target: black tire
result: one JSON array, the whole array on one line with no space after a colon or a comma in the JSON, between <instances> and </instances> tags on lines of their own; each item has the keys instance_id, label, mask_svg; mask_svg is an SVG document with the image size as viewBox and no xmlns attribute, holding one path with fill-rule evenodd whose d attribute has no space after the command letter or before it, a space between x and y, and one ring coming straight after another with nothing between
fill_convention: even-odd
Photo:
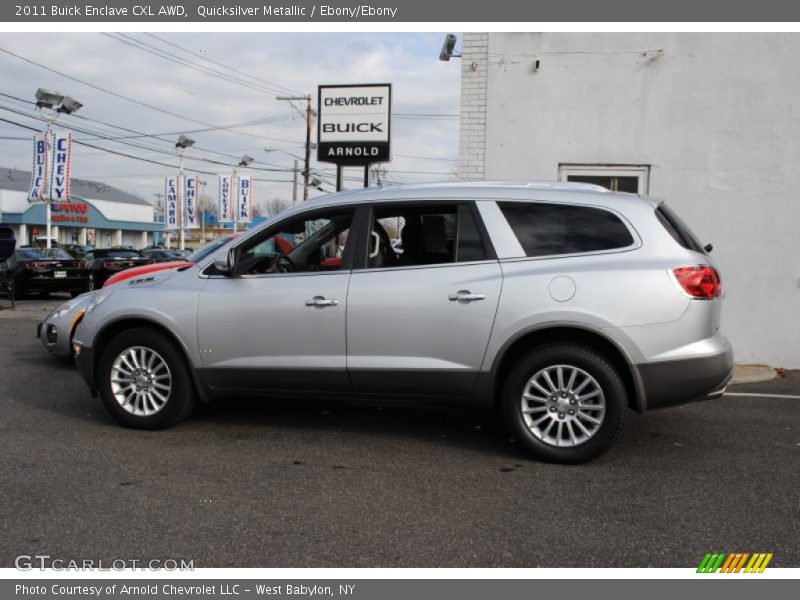
<instances>
[{"instance_id":1,"label":"black tire","mask_svg":"<svg viewBox=\"0 0 800 600\"><path fill-rule=\"evenodd\" d=\"M119 333L103 348L98 367L97 378L98 390L107 409L121 424L131 428L155 430L171 427L190 415L196 403L195 392L186 360L183 354L173 341L163 333L147 328L134 328ZM171 390L167 396L167 401L159 411L147 416L135 415L125 409L115 397L112 389L111 376L113 363L121 353L132 347L144 347L157 353L165 362L169 370L171 378Z\"/></svg>"},{"instance_id":2,"label":"black tire","mask_svg":"<svg viewBox=\"0 0 800 600\"><path fill-rule=\"evenodd\" d=\"M628 405L627 392L623 381L616 369L603 355L591 348L577 344L555 343L536 348L522 356L517 362L508 375L503 388L501 401L505 420L514 437L538 458L548 461L566 464L577 464L591 460L603 454L615 441L623 431ZM569 365L591 376L602 391L605 407L601 424L593 435L581 443L559 447L536 436L526 423L522 403L522 394L526 390L532 377L543 369L558 365ZM560 410L547 403L547 411L561 416ZM568 443L568 430L563 433L564 443ZM535 419L545 416L545 412L538 412ZM529 407L542 405L537 403L529 403ZM573 423L572 427L577 431L578 424ZM545 419L543 426L549 424ZM531 421L535 420L531 414Z\"/></svg>"}]
</instances>

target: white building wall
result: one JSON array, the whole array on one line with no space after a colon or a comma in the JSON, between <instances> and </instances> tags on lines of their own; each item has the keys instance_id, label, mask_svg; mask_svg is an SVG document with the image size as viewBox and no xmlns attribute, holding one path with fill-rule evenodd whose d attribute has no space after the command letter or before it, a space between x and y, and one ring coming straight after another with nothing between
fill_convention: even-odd
<instances>
[{"instance_id":1,"label":"white building wall","mask_svg":"<svg viewBox=\"0 0 800 600\"><path fill-rule=\"evenodd\" d=\"M463 38L462 104L469 112L462 116L461 177L557 179L559 163L651 165L650 195L666 198L705 241L711 242L727 293L722 325L734 344L737 362L800 368L800 213L800 60L800 34L622 34L491 33L485 48L483 38L473 33ZM480 122L471 105L476 75L468 61L486 52L486 139L466 125ZM483 167L474 163L483 155Z\"/></svg>"}]
</instances>

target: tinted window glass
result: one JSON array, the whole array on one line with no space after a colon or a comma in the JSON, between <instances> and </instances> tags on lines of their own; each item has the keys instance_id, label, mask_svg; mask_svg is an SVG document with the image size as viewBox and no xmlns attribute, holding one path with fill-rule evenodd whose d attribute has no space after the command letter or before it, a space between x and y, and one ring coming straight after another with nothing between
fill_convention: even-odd
<instances>
[{"instance_id":1,"label":"tinted window glass","mask_svg":"<svg viewBox=\"0 0 800 600\"><path fill-rule=\"evenodd\" d=\"M41 250L34 248L27 248L25 249L20 249L17 251L19 256L24 259L36 259L41 257Z\"/></svg>"},{"instance_id":2,"label":"tinted window glass","mask_svg":"<svg viewBox=\"0 0 800 600\"><path fill-rule=\"evenodd\" d=\"M706 253L700 242L686 224L670 209L665 204L661 204L656 210L656 215L661 223L674 239L682 246L687 249L702 253Z\"/></svg>"},{"instance_id":3,"label":"tinted window glass","mask_svg":"<svg viewBox=\"0 0 800 600\"><path fill-rule=\"evenodd\" d=\"M602 251L630 246L634 240L629 230L619 218L609 211L591 207L556 204L519 202L500 202L498 204L523 248L527 256L532 257Z\"/></svg>"},{"instance_id":4,"label":"tinted window glass","mask_svg":"<svg viewBox=\"0 0 800 600\"><path fill-rule=\"evenodd\" d=\"M459 210L458 231L457 262L481 261L487 259L487 255L483 240L472 212L467 205L460 205Z\"/></svg>"}]
</instances>

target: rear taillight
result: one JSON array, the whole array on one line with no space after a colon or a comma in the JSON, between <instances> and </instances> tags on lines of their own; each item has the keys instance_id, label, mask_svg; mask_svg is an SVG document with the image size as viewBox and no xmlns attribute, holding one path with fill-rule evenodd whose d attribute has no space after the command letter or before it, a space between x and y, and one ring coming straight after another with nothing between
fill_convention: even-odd
<instances>
[{"instance_id":1,"label":"rear taillight","mask_svg":"<svg viewBox=\"0 0 800 600\"><path fill-rule=\"evenodd\" d=\"M117 269L121 267L121 263L116 261L109 261L105 262L105 267L109 269Z\"/></svg>"},{"instance_id":2,"label":"rear taillight","mask_svg":"<svg viewBox=\"0 0 800 600\"><path fill-rule=\"evenodd\" d=\"M47 263L41 262L28 262L26 263L26 267L27 269L36 270L42 270L47 268Z\"/></svg>"},{"instance_id":3,"label":"rear taillight","mask_svg":"<svg viewBox=\"0 0 800 600\"><path fill-rule=\"evenodd\" d=\"M673 268L672 272L675 279L684 291L691 297L697 299L712 299L721 296L722 290L719 274L713 267L705 265L698 265Z\"/></svg>"}]
</instances>

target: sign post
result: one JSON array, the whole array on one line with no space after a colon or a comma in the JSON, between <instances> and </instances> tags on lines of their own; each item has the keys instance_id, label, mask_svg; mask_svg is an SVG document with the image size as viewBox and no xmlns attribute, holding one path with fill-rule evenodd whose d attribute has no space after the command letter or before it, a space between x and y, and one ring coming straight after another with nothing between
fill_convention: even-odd
<instances>
[{"instance_id":1,"label":"sign post","mask_svg":"<svg viewBox=\"0 0 800 600\"><path fill-rule=\"evenodd\" d=\"M337 164L336 191L342 190L343 170L344 166L364 166L364 187L368 187L370 164L391 161L390 142L391 91L391 84L357 84L353 85L330 85L318 86L318 107L319 113L318 126L317 161Z\"/></svg>"}]
</instances>

